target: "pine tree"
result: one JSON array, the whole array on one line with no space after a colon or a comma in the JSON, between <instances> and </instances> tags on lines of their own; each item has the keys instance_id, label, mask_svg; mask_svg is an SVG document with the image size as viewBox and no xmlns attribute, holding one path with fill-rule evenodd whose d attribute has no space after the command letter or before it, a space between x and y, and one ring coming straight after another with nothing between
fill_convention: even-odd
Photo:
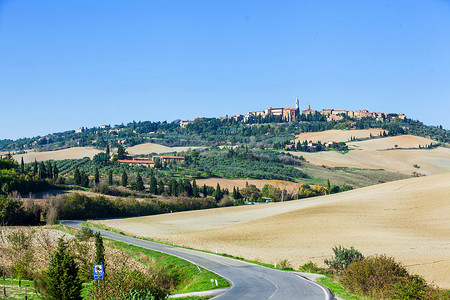
<instances>
[{"instance_id":1,"label":"pine tree","mask_svg":"<svg viewBox=\"0 0 450 300\"><path fill-rule=\"evenodd\" d=\"M109 170L108 177L108 183L109 185L113 185L113 171L111 170Z\"/></svg>"},{"instance_id":2,"label":"pine tree","mask_svg":"<svg viewBox=\"0 0 450 300\"><path fill-rule=\"evenodd\" d=\"M66 242L61 237L58 241L58 248L52 254L48 270L46 274L47 278L47 287L48 299L53 300L75 300L82 299L81 296L82 285L78 275L78 269L73 257L69 252Z\"/></svg>"},{"instance_id":3,"label":"pine tree","mask_svg":"<svg viewBox=\"0 0 450 300\"><path fill-rule=\"evenodd\" d=\"M122 174L122 178L121 181L123 182L121 182L123 187L127 187L128 185L128 177L126 171L124 170Z\"/></svg>"},{"instance_id":4,"label":"pine tree","mask_svg":"<svg viewBox=\"0 0 450 300\"><path fill-rule=\"evenodd\" d=\"M99 174L98 167L96 167L94 171L94 180L95 184L99 184Z\"/></svg>"},{"instance_id":5,"label":"pine tree","mask_svg":"<svg viewBox=\"0 0 450 300\"><path fill-rule=\"evenodd\" d=\"M139 172L138 171L136 178L135 184L134 186L136 190L141 191L145 190L144 183L143 185L143 180Z\"/></svg>"}]
</instances>

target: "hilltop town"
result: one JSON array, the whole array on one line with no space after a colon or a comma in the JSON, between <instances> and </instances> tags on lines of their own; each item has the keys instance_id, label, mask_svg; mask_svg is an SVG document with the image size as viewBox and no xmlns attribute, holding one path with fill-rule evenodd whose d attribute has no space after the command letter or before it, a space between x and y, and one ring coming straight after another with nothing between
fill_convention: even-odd
<instances>
[{"instance_id":1,"label":"hilltop town","mask_svg":"<svg viewBox=\"0 0 450 300\"><path fill-rule=\"evenodd\" d=\"M289 122L302 121L300 116L317 115L321 115L325 116L328 122L335 121L342 121L346 116L357 119L368 118L372 118L378 121L387 121L392 122L398 120L406 120L406 115L402 113L398 113L370 112L366 109L360 110L349 110L331 109L313 110L308 103L306 110L301 111L298 96L295 102L295 108L271 107L267 108L264 110L248 112L245 115L239 114L228 117L228 119L233 119L236 121L242 121L247 122L252 117L265 117L272 116L281 117L283 121ZM187 125L201 118L195 118L193 121L189 120L184 120L180 121L180 127L184 128Z\"/></svg>"}]
</instances>

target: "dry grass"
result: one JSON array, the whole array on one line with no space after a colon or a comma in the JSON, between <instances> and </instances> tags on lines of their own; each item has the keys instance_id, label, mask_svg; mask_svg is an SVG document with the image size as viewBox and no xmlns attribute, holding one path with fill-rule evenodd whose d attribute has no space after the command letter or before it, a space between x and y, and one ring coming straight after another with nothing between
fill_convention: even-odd
<instances>
[{"instance_id":1,"label":"dry grass","mask_svg":"<svg viewBox=\"0 0 450 300\"><path fill-rule=\"evenodd\" d=\"M398 136L392 137L349 143L350 148L355 149L345 154L338 153L334 151L329 151L312 153L300 152L291 152L293 155L302 156L311 163L319 165L324 165L332 167L345 167L362 168L383 169L394 172L399 172L410 175L414 172L420 173L426 175L432 175L450 171L450 149L441 147L433 149L394 149L396 144L400 148L418 148L419 144L423 146L434 141L420 137L412 136ZM415 169L414 165L421 166Z\"/></svg>"},{"instance_id":2,"label":"dry grass","mask_svg":"<svg viewBox=\"0 0 450 300\"><path fill-rule=\"evenodd\" d=\"M137 235L155 238L187 246L212 251L216 251L270 263L286 258L296 267L310 260L323 265L323 260L332 255L331 248L336 245L353 246L366 255L385 253L404 263L412 273L418 273L431 282L443 288L450 288L450 279L447 275L450 265L450 173L440 175L409 179L372 186L339 194L282 203L186 212L129 219L98 221L108 226Z\"/></svg>"},{"instance_id":3,"label":"dry grass","mask_svg":"<svg viewBox=\"0 0 450 300\"><path fill-rule=\"evenodd\" d=\"M20 162L22 157L23 157L25 163L33 162L35 159L38 161L54 160L75 159L80 159L86 157L93 158L95 154L99 153L102 151L89 147L76 147L60 150L55 151L33 152L29 152L25 154L17 154L12 156L16 161Z\"/></svg>"},{"instance_id":4,"label":"dry grass","mask_svg":"<svg viewBox=\"0 0 450 300\"><path fill-rule=\"evenodd\" d=\"M331 141L340 142L346 142L350 141L351 137L360 138L369 138L371 133L373 137L374 136L378 136L384 129L373 129L351 130L330 130L318 132L308 132L297 135L295 140L302 142L306 140L309 141L317 142L319 141L323 143Z\"/></svg>"}]
</instances>

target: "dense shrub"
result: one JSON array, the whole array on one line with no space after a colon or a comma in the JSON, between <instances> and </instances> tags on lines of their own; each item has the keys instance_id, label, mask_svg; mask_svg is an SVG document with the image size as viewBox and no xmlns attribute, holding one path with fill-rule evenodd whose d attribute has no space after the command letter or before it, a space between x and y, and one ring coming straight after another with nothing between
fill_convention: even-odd
<instances>
[{"instance_id":1,"label":"dense shrub","mask_svg":"<svg viewBox=\"0 0 450 300\"><path fill-rule=\"evenodd\" d=\"M333 270L338 272L346 269L352 262L356 262L363 259L363 255L357 250L352 247L348 248L348 249L341 246L332 248L335 256L329 259L325 259L324 263L329 266L329 268Z\"/></svg>"},{"instance_id":2,"label":"dense shrub","mask_svg":"<svg viewBox=\"0 0 450 300\"><path fill-rule=\"evenodd\" d=\"M159 300L166 299L170 290L174 285L172 280L168 274L162 271L158 271L150 269L145 273L135 270L132 271L126 268L123 268L115 270L111 270L106 274L104 279L98 284L94 284L91 291L91 298L99 300L108 299L134 299L129 296L140 296L136 299L155 299ZM151 298L141 298L145 295L147 296L151 295Z\"/></svg>"},{"instance_id":3,"label":"dense shrub","mask_svg":"<svg viewBox=\"0 0 450 300\"><path fill-rule=\"evenodd\" d=\"M437 295L433 289L431 289L421 277L409 275L406 269L402 264L395 261L394 258L383 255L374 255L366 258L352 264L345 270L342 273L339 280L345 288L354 293L363 296L369 296L378 299L436 299Z\"/></svg>"}]
</instances>

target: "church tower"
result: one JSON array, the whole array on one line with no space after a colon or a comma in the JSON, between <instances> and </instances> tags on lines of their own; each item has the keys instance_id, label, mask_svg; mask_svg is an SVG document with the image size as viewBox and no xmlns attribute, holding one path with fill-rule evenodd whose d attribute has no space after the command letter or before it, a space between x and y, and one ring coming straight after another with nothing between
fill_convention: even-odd
<instances>
[{"instance_id":1,"label":"church tower","mask_svg":"<svg viewBox=\"0 0 450 300\"><path fill-rule=\"evenodd\" d=\"M299 110L299 101L297 96L296 98L296 110L300 111Z\"/></svg>"}]
</instances>

